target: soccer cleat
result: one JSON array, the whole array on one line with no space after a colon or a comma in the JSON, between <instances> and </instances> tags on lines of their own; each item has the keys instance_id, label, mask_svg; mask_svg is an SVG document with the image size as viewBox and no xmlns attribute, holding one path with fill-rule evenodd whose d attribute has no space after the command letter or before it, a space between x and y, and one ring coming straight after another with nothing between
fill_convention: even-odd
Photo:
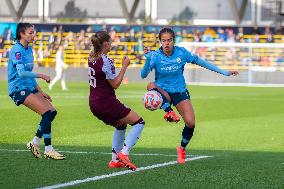
<instances>
[{"instance_id":1,"label":"soccer cleat","mask_svg":"<svg viewBox=\"0 0 284 189\"><path fill-rule=\"evenodd\" d=\"M119 152L118 154L117 152L117 157L119 161L125 165L128 169L135 171L136 169L135 165L133 165L130 161L128 157L128 155L126 155L121 152Z\"/></svg>"},{"instance_id":2,"label":"soccer cleat","mask_svg":"<svg viewBox=\"0 0 284 189\"><path fill-rule=\"evenodd\" d=\"M44 152L44 157L48 159L60 160L64 160L66 157L63 155L59 153L53 149L48 152Z\"/></svg>"},{"instance_id":3,"label":"soccer cleat","mask_svg":"<svg viewBox=\"0 0 284 189\"><path fill-rule=\"evenodd\" d=\"M35 158L41 158L40 150L38 145L33 144L33 142L31 141L27 143L27 149L29 149Z\"/></svg>"},{"instance_id":4,"label":"soccer cleat","mask_svg":"<svg viewBox=\"0 0 284 189\"><path fill-rule=\"evenodd\" d=\"M168 122L176 122L176 123L180 121L180 117L172 110L171 110L164 115L164 119Z\"/></svg>"},{"instance_id":5,"label":"soccer cleat","mask_svg":"<svg viewBox=\"0 0 284 189\"><path fill-rule=\"evenodd\" d=\"M177 149L177 153L178 157L177 158L177 162L180 164L185 164L186 154L185 149L180 146L179 146L175 149Z\"/></svg>"},{"instance_id":6,"label":"soccer cleat","mask_svg":"<svg viewBox=\"0 0 284 189\"><path fill-rule=\"evenodd\" d=\"M117 168L125 168L126 166L121 162L120 161L116 162L115 162L111 160L108 165L108 166L110 169Z\"/></svg>"}]
</instances>

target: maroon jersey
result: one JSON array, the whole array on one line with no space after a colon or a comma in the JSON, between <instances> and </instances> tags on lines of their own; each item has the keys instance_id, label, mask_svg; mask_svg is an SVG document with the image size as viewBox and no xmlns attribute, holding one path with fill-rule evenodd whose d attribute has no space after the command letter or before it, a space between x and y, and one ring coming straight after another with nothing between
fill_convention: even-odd
<instances>
[{"instance_id":1,"label":"maroon jersey","mask_svg":"<svg viewBox=\"0 0 284 189\"><path fill-rule=\"evenodd\" d=\"M90 94L89 98L90 100L94 100L105 99L111 97L115 97L115 92L113 88L112 88L107 80L108 79L113 79L117 76L115 70L114 64L112 59L108 58L107 56L103 54L102 56L95 61L90 58L88 60L88 66L89 66L88 70L90 89Z\"/></svg>"},{"instance_id":2,"label":"maroon jersey","mask_svg":"<svg viewBox=\"0 0 284 189\"><path fill-rule=\"evenodd\" d=\"M89 63L88 61L89 66L88 70L89 74L89 80L90 88L89 103L90 109L95 116L107 124L111 125L115 125L119 120L127 116L131 110L131 109L124 106L116 97L114 89L111 86L108 81L108 79L113 79L117 76L114 65L113 61L105 55L103 55L95 61L92 61L89 57Z\"/></svg>"}]
</instances>

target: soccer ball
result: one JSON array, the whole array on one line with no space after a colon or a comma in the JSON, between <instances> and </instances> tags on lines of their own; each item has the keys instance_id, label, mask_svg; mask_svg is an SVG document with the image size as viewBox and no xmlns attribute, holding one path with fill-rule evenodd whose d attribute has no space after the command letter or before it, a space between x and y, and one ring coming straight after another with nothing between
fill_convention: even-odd
<instances>
[{"instance_id":1,"label":"soccer ball","mask_svg":"<svg viewBox=\"0 0 284 189\"><path fill-rule=\"evenodd\" d=\"M146 109L153 111L159 109L161 107L163 100L163 99L160 93L156 91L152 90L147 92L146 92L143 99L144 101L144 105Z\"/></svg>"}]
</instances>

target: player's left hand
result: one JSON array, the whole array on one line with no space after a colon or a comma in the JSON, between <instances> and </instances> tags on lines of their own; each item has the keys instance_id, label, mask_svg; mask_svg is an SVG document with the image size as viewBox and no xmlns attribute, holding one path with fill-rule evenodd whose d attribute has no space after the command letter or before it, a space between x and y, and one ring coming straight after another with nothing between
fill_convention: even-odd
<instances>
[{"instance_id":1,"label":"player's left hand","mask_svg":"<svg viewBox=\"0 0 284 189\"><path fill-rule=\"evenodd\" d=\"M41 92L41 93L43 97L51 102L52 102L52 98L47 94L43 92Z\"/></svg>"},{"instance_id":2,"label":"player's left hand","mask_svg":"<svg viewBox=\"0 0 284 189\"><path fill-rule=\"evenodd\" d=\"M128 67L130 63L130 58L129 60L128 56L124 56L122 60L122 66Z\"/></svg>"},{"instance_id":3,"label":"player's left hand","mask_svg":"<svg viewBox=\"0 0 284 189\"><path fill-rule=\"evenodd\" d=\"M144 54L146 54L150 52L151 51L150 47L144 47Z\"/></svg>"},{"instance_id":4,"label":"player's left hand","mask_svg":"<svg viewBox=\"0 0 284 189\"><path fill-rule=\"evenodd\" d=\"M234 70L228 72L230 72L230 77L231 75L235 76L239 75L239 72L237 71L232 71Z\"/></svg>"}]
</instances>

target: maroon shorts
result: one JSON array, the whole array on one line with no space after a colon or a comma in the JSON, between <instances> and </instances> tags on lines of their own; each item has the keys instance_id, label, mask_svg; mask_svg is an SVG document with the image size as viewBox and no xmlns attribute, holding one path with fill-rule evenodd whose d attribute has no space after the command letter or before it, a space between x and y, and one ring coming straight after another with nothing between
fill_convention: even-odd
<instances>
[{"instance_id":1,"label":"maroon shorts","mask_svg":"<svg viewBox=\"0 0 284 189\"><path fill-rule=\"evenodd\" d=\"M105 123L112 126L121 119L127 116L131 110L132 109L128 108L119 101L118 99L114 98L108 98L110 99L100 100L89 100L89 103L90 109L94 116L101 120Z\"/></svg>"}]
</instances>

